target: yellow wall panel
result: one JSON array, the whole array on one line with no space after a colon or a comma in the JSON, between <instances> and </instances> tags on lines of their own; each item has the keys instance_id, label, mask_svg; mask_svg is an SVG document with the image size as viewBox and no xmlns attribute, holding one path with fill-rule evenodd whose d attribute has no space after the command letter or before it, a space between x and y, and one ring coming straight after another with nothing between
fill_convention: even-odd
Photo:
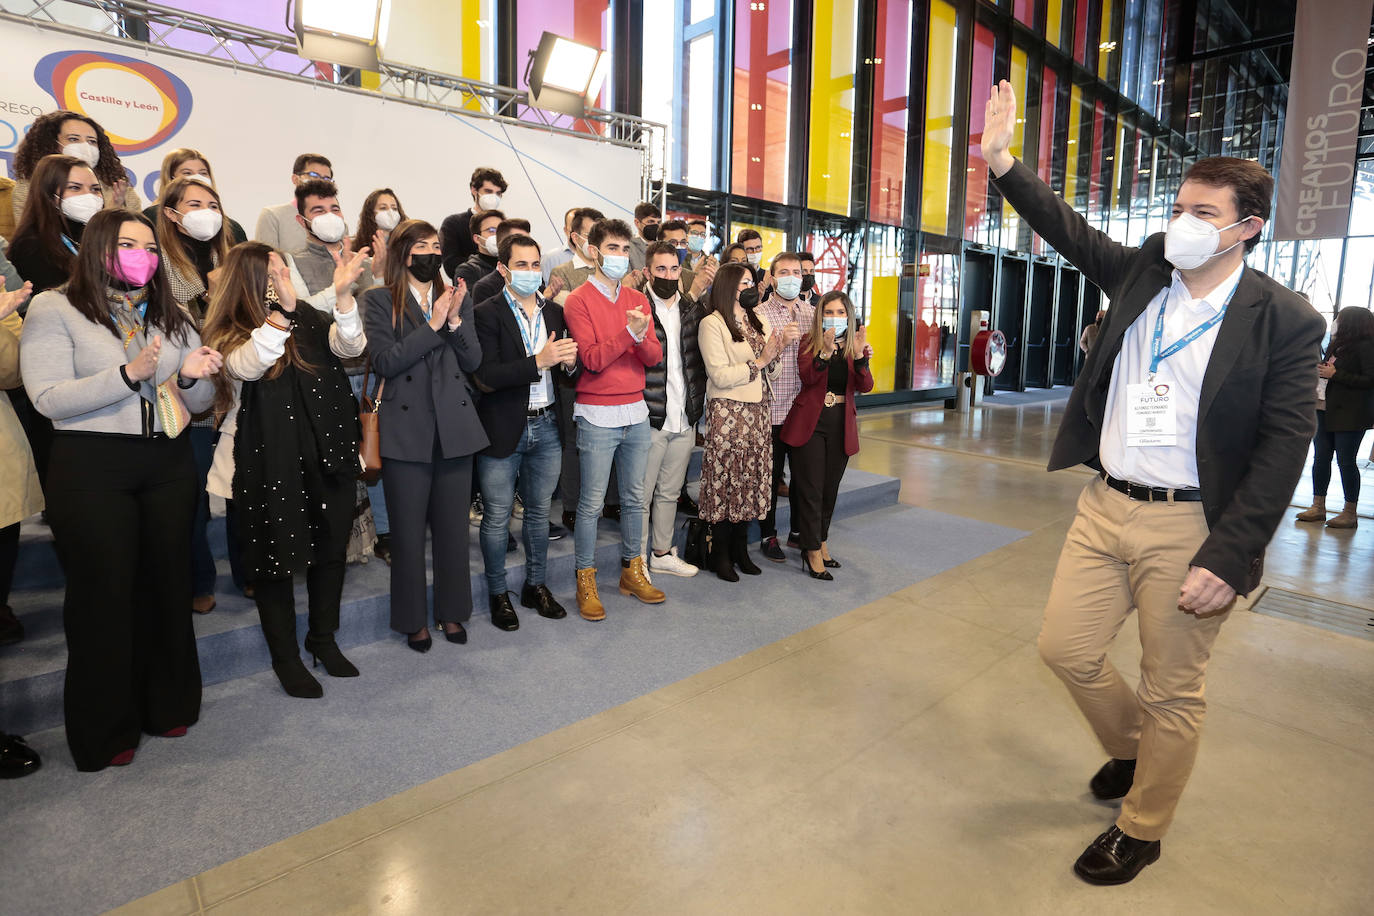
<instances>
[{"instance_id":1,"label":"yellow wall panel","mask_svg":"<svg viewBox=\"0 0 1374 916\"><path fill-rule=\"evenodd\" d=\"M871 282L871 293L868 309L867 336L874 353L869 367L874 377L874 392L892 392L895 386L895 365L899 311L899 296L900 278L896 276L884 277L874 277Z\"/></svg>"},{"instance_id":2,"label":"yellow wall panel","mask_svg":"<svg viewBox=\"0 0 1374 916\"><path fill-rule=\"evenodd\" d=\"M858 4L849 0L817 0L814 11L815 41L813 56L810 111L811 143L809 154L808 205L814 209L847 215L850 207L851 169L853 150L855 59Z\"/></svg>"},{"instance_id":3,"label":"yellow wall panel","mask_svg":"<svg viewBox=\"0 0 1374 916\"><path fill-rule=\"evenodd\" d=\"M932 0L930 11L926 112L921 192L922 196L921 225L923 230L941 234L949 234L949 201L951 194L956 34L957 18L955 7L946 0Z\"/></svg>"}]
</instances>

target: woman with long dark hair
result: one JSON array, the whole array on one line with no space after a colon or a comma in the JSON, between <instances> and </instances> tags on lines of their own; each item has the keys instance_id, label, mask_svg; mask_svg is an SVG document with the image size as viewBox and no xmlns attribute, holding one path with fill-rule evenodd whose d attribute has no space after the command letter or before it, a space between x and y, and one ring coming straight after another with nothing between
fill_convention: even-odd
<instances>
[{"instance_id":1,"label":"woman with long dark hair","mask_svg":"<svg viewBox=\"0 0 1374 916\"><path fill-rule=\"evenodd\" d=\"M475 408L475 385L471 378L482 359L464 283L447 289L439 273L442 256L438 231L428 222L413 220L399 224L390 237L385 266L385 285L364 292L362 300L372 366L384 381L379 420L383 484L391 531L391 629L407 635L409 648L423 653L433 645L428 626L425 550L426 530L432 532L434 615L449 642L466 643L464 625L472 613L467 508L471 498L473 456L490 444Z\"/></svg>"},{"instance_id":2,"label":"woman with long dark hair","mask_svg":"<svg viewBox=\"0 0 1374 916\"><path fill-rule=\"evenodd\" d=\"M58 154L75 158L93 170L100 183L104 208L123 209L136 213L142 208L142 203L106 133L97 122L87 116L66 110L59 110L39 116L31 125L16 149L11 164L12 176L16 181L12 201L16 218L20 217L30 190L30 183L38 163L45 157Z\"/></svg>"},{"instance_id":3,"label":"woman with long dark hair","mask_svg":"<svg viewBox=\"0 0 1374 916\"><path fill-rule=\"evenodd\" d=\"M140 214L105 209L90 219L68 286L39 295L28 309L21 349L22 374L36 410L53 420L55 430L46 489L48 518L67 578L63 618L68 650L65 705L68 744L79 770L90 771L131 763L141 732L176 737L197 721L201 694L200 671L190 614L190 534L194 512L195 468L188 438L181 434L192 412L208 408L214 396L210 377L222 366L221 354L202 344L192 321L171 297L151 224Z\"/></svg>"},{"instance_id":4,"label":"woman with long dark hair","mask_svg":"<svg viewBox=\"0 0 1374 916\"><path fill-rule=\"evenodd\" d=\"M251 582L274 671L286 693L296 697L320 697L324 690L302 663L297 645L293 575L305 571L309 600L308 630L304 648L334 677L356 677L359 671L343 656L336 641L358 466L359 428L355 401L339 358L359 355L366 344L350 287L360 272L366 249L335 269L343 292L335 304L332 324L313 307L299 307L286 262L268 245L252 241L235 247L228 255L205 321L205 337L224 352L225 372L216 378L215 409L223 418L209 490L234 501L246 577Z\"/></svg>"},{"instance_id":5,"label":"woman with long dark hair","mask_svg":"<svg viewBox=\"0 0 1374 916\"><path fill-rule=\"evenodd\" d=\"M370 193L364 201L356 226L356 231L352 248L356 251L369 246L373 252L374 264L381 260L384 264L385 246L389 241L392 232L402 223L409 220L393 189L381 188ZM374 277L385 272L373 269Z\"/></svg>"},{"instance_id":6,"label":"woman with long dark hair","mask_svg":"<svg viewBox=\"0 0 1374 916\"><path fill-rule=\"evenodd\" d=\"M1302 522L1326 522L1327 527L1339 529L1355 528L1358 524L1357 507L1361 485L1361 474L1357 464L1357 451L1365 434L1374 424L1374 314L1365 308L1349 307L1338 310L1329 346L1318 368L1317 429L1314 438L1314 454L1312 471L1314 500L1312 506L1296 516ZM1334 454L1339 469L1345 504L1341 512L1326 521L1325 498L1331 478L1331 461Z\"/></svg>"},{"instance_id":7,"label":"woman with long dark hair","mask_svg":"<svg viewBox=\"0 0 1374 916\"><path fill-rule=\"evenodd\" d=\"M23 278L33 284L35 295L65 283L75 267L77 254L87 222L103 209L100 180L86 164L74 157L54 155L40 161L32 173L28 198L9 246L8 257Z\"/></svg>"},{"instance_id":8,"label":"woman with long dark hair","mask_svg":"<svg viewBox=\"0 0 1374 916\"><path fill-rule=\"evenodd\" d=\"M748 264L724 263L715 276L709 302L710 312L699 321L698 342L708 377L706 397L707 430L699 501L699 518L711 524L711 567L723 581L739 581L734 567L751 576L761 572L747 554L748 523L764 518L769 509L772 474L772 434L764 377L775 373L782 343L756 309L758 293Z\"/></svg>"},{"instance_id":9,"label":"woman with long dark hair","mask_svg":"<svg viewBox=\"0 0 1374 916\"><path fill-rule=\"evenodd\" d=\"M201 182L217 190L209 160L201 151L190 148L177 148L164 156L160 172L159 199L142 212L156 225L159 211L165 206L164 202L168 189L176 179L187 178ZM224 215L225 237L230 246L247 241L246 232L238 222Z\"/></svg>"}]
</instances>

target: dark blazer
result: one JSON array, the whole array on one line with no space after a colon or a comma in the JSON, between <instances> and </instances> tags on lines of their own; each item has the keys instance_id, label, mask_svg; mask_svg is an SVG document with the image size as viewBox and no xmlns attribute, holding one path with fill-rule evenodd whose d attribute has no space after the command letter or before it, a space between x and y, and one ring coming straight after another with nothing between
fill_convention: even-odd
<instances>
[{"instance_id":1,"label":"dark blazer","mask_svg":"<svg viewBox=\"0 0 1374 916\"><path fill-rule=\"evenodd\" d=\"M454 268L450 276L455 284L460 279L464 280L469 291L473 291L480 280L496 270L498 258L483 253L475 253ZM473 299L474 303L481 300Z\"/></svg>"},{"instance_id":2,"label":"dark blazer","mask_svg":"<svg viewBox=\"0 0 1374 916\"><path fill-rule=\"evenodd\" d=\"M1245 267L1217 335L1201 387L1196 436L1196 455L1203 508L1210 533L1189 564L1209 570L1243 595L1253 590L1262 576L1264 551L1286 509L1302 471L1315 425L1316 366L1325 323L1305 300L1259 271ZM1083 464L1100 471L1099 443L1111 377L1125 332L1161 290L1171 283L1173 268L1164 257L1164 233L1152 234L1139 249L1121 245L1092 227L1020 161L995 184L1001 193L1049 243L1110 297L1112 304L1071 393L1049 464L1050 471Z\"/></svg>"},{"instance_id":3,"label":"dark blazer","mask_svg":"<svg viewBox=\"0 0 1374 916\"><path fill-rule=\"evenodd\" d=\"M501 293L476 305L475 326L483 358L474 376L482 394L478 404L478 412L491 444L482 454L495 458L509 457L516 449L524 429L529 400L529 386L540 379L535 357L526 355L523 336L505 294ZM565 399L571 401L575 393L571 386L581 370L580 361L571 373L557 365L550 370L554 382L555 408ZM562 336L567 329L562 307L542 298L544 324L548 332ZM571 433L562 410L554 409L561 439L565 443Z\"/></svg>"},{"instance_id":4,"label":"dark blazer","mask_svg":"<svg viewBox=\"0 0 1374 916\"><path fill-rule=\"evenodd\" d=\"M800 447L810 440L818 425L828 387L829 365L817 355L807 359L803 354L809 338L808 334L799 344L798 370L802 386L785 420L780 433L783 442L792 447ZM875 385L870 369L868 356L855 359L845 357L849 367L843 408L845 415L845 453L851 457L859 451L855 398L856 393L869 393Z\"/></svg>"},{"instance_id":5,"label":"dark blazer","mask_svg":"<svg viewBox=\"0 0 1374 916\"><path fill-rule=\"evenodd\" d=\"M677 308L681 310L680 325L680 342L682 350L685 391L685 409L689 425L695 426L703 415L707 381L704 361L697 342L699 323L705 312L700 305L694 302L684 292L680 292ZM659 305L652 295L646 294L653 312L653 327L664 354L663 360L656 365L645 369L645 381L644 398L649 409L651 428L661 429L666 419L667 399L667 336L661 320Z\"/></svg>"},{"instance_id":6,"label":"dark blazer","mask_svg":"<svg viewBox=\"0 0 1374 916\"><path fill-rule=\"evenodd\" d=\"M469 296L460 307L463 320L457 331L435 331L426 323L413 294L409 293L399 328L392 324L392 300L389 288L375 287L362 294L361 304L372 367L385 381L380 409L380 442L382 458L428 463L434 459L436 435L443 459L472 455L489 445L476 409L475 387L468 374L476 370L481 358Z\"/></svg>"},{"instance_id":7,"label":"dark blazer","mask_svg":"<svg viewBox=\"0 0 1374 916\"><path fill-rule=\"evenodd\" d=\"M506 280L498 270L493 269L488 273L480 277L476 283L469 283L468 292L473 302L479 305L489 299L502 293L506 284Z\"/></svg>"},{"instance_id":8,"label":"dark blazer","mask_svg":"<svg viewBox=\"0 0 1374 916\"><path fill-rule=\"evenodd\" d=\"M1335 364L1335 373L1328 381L1326 392L1325 427L1328 432L1367 430L1374 426L1374 339L1367 338L1357 342L1352 351L1339 358Z\"/></svg>"},{"instance_id":9,"label":"dark blazer","mask_svg":"<svg viewBox=\"0 0 1374 916\"><path fill-rule=\"evenodd\" d=\"M460 213L452 214L444 219L440 228L441 252L441 262L449 277L453 279L455 269L477 251L471 237L470 222L473 210L470 208Z\"/></svg>"}]
</instances>

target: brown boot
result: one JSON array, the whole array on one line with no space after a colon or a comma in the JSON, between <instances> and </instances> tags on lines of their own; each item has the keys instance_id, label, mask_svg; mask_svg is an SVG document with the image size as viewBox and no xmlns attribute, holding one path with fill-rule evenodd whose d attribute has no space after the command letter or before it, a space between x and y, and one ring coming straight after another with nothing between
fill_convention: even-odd
<instances>
[{"instance_id":1,"label":"brown boot","mask_svg":"<svg viewBox=\"0 0 1374 916\"><path fill-rule=\"evenodd\" d=\"M606 615L602 602L600 601L596 582L596 571L594 567L576 570L577 586L576 599L581 616L585 619L591 621L599 621L604 620Z\"/></svg>"},{"instance_id":2,"label":"brown boot","mask_svg":"<svg viewBox=\"0 0 1374 916\"><path fill-rule=\"evenodd\" d=\"M1296 515L1296 520L1303 522L1323 522L1326 518L1325 500L1324 496L1315 496L1311 507Z\"/></svg>"},{"instance_id":3,"label":"brown boot","mask_svg":"<svg viewBox=\"0 0 1374 916\"><path fill-rule=\"evenodd\" d=\"M644 603L651 604L663 603L666 599L665 593L653 586L645 574L642 557L637 556L632 559L627 567L623 567L619 583L619 589L621 594L635 597Z\"/></svg>"},{"instance_id":4,"label":"brown boot","mask_svg":"<svg viewBox=\"0 0 1374 916\"><path fill-rule=\"evenodd\" d=\"M1345 502L1343 511L1326 522L1326 526L1335 529L1353 529L1358 526L1357 503Z\"/></svg>"}]
</instances>

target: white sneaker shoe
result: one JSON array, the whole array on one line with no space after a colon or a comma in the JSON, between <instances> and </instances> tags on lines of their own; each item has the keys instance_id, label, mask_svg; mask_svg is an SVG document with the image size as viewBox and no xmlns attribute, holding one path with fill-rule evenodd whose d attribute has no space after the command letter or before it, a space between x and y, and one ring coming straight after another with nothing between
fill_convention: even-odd
<instances>
[{"instance_id":1,"label":"white sneaker shoe","mask_svg":"<svg viewBox=\"0 0 1374 916\"><path fill-rule=\"evenodd\" d=\"M654 573L662 572L666 574L685 578L695 576L699 571L698 567L685 562L679 558L677 548L673 547L668 554L661 556L651 553L649 566Z\"/></svg>"}]
</instances>

